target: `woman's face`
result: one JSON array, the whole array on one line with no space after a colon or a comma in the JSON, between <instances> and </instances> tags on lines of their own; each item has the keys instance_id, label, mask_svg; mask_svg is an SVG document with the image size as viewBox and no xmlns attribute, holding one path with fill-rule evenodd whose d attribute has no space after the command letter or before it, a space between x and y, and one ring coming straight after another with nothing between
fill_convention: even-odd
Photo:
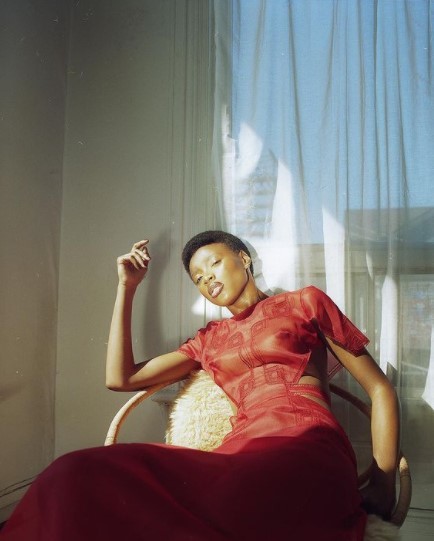
<instances>
[{"instance_id":1,"label":"woman's face","mask_svg":"<svg viewBox=\"0 0 434 541\"><path fill-rule=\"evenodd\" d=\"M248 255L242 251L235 253L223 243L214 243L199 248L194 254L190 262L190 276L202 295L215 305L222 306L230 306L236 303L244 291L249 281L249 274L248 269L250 265L250 259Z\"/></svg>"}]
</instances>

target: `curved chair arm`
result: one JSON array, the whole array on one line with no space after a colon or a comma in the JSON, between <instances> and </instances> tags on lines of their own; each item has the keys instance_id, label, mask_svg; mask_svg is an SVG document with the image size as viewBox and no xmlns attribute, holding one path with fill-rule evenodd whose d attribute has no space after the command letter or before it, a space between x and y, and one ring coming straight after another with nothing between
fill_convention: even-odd
<instances>
[{"instance_id":1,"label":"curved chair arm","mask_svg":"<svg viewBox=\"0 0 434 541\"><path fill-rule=\"evenodd\" d=\"M127 401L116 414L111 423L108 430L104 445L108 446L116 443L120 429L128 414L142 402L165 387L180 381L186 378L181 378L175 380L150 386L145 390L138 392ZM399 493L396 506L389 521L393 524L399 527L402 525L407 515L411 499L412 487L411 475L407 460L401 452L398 466L400 481ZM371 417L371 407L351 393L334 384L330 384L330 391L348 401L369 418ZM368 481L372 465L359 476L359 485Z\"/></svg>"},{"instance_id":2,"label":"curved chair arm","mask_svg":"<svg viewBox=\"0 0 434 541\"><path fill-rule=\"evenodd\" d=\"M369 419L371 418L371 407L362 400L357 397L348 391L335 384L331 383L330 382L329 387L331 392L336 395L342 398L350 403L354 406L363 414ZM374 461L372 461L369 467L358 476L358 486L360 487L367 483L371 476L374 465Z\"/></svg>"},{"instance_id":3,"label":"curved chair arm","mask_svg":"<svg viewBox=\"0 0 434 541\"><path fill-rule=\"evenodd\" d=\"M400 484L399 493L396 506L389 521L399 527L402 525L407 515L411 500L412 490L412 481L409 466L406 458L400 450L398 465L398 469L400 480ZM344 389L334 384L330 383L330 390L335 394L346 400L356 407L360 411L370 419L371 417L371 407L360 399ZM373 465L373 461L368 469L359 476L359 486L364 484L369 480Z\"/></svg>"},{"instance_id":4,"label":"curved chair arm","mask_svg":"<svg viewBox=\"0 0 434 541\"><path fill-rule=\"evenodd\" d=\"M162 389L182 380L183 378L149 386L147 389L138 392L131 397L119 410L113 419L109 427L105 440L104 445L107 446L114 444L116 444L120 429L129 413L134 409L142 402Z\"/></svg>"},{"instance_id":5,"label":"curved chair arm","mask_svg":"<svg viewBox=\"0 0 434 541\"><path fill-rule=\"evenodd\" d=\"M399 527L403 524L407 515L411 500L412 492L412 481L409 466L407 460L403 454L401 453L398 466L400 481L400 486L397 504L389 521Z\"/></svg>"}]
</instances>

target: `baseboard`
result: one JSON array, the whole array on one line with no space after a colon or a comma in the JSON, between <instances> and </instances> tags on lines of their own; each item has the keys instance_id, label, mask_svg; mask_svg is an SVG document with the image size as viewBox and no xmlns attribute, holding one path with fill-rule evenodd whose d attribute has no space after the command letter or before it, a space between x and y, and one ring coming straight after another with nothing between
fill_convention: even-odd
<instances>
[{"instance_id":1,"label":"baseboard","mask_svg":"<svg viewBox=\"0 0 434 541\"><path fill-rule=\"evenodd\" d=\"M25 486L9 494L3 495L0 499L0 523L4 523L9 517L16 506L27 490L29 486Z\"/></svg>"}]
</instances>

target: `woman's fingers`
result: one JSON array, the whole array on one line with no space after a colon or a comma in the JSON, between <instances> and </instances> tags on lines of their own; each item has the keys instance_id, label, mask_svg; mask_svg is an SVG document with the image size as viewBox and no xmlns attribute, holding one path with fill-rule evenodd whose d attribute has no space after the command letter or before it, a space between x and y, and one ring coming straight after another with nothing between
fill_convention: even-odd
<instances>
[{"instance_id":1,"label":"woman's fingers","mask_svg":"<svg viewBox=\"0 0 434 541\"><path fill-rule=\"evenodd\" d=\"M148 244L149 240L143 240L133 244L132 248L130 253L133 254L138 255L142 260L146 260L148 261L151 259L148 250L146 246Z\"/></svg>"},{"instance_id":2,"label":"woman's fingers","mask_svg":"<svg viewBox=\"0 0 434 541\"><path fill-rule=\"evenodd\" d=\"M144 261L149 261L151 258L146 248L142 249L143 250L137 249L133 250L132 253L133 253L139 257Z\"/></svg>"},{"instance_id":3,"label":"woman's fingers","mask_svg":"<svg viewBox=\"0 0 434 541\"><path fill-rule=\"evenodd\" d=\"M119 257L118 260L118 264L122 264L124 265L130 263L134 268L138 270L142 269L147 268L148 264L151 259L148 251L145 245L150 241L146 240L142 240L134 244L130 252Z\"/></svg>"},{"instance_id":4,"label":"woman's fingers","mask_svg":"<svg viewBox=\"0 0 434 541\"><path fill-rule=\"evenodd\" d=\"M137 262L140 268L146 268L150 259L150 258L147 254L137 249L133 251L132 251L130 255L130 259L132 263Z\"/></svg>"},{"instance_id":5,"label":"woman's fingers","mask_svg":"<svg viewBox=\"0 0 434 541\"><path fill-rule=\"evenodd\" d=\"M146 240L142 240L137 242L133 244L131 251L133 251L137 249L142 250L149 242L149 240L147 238Z\"/></svg>"},{"instance_id":6,"label":"woman's fingers","mask_svg":"<svg viewBox=\"0 0 434 541\"><path fill-rule=\"evenodd\" d=\"M130 252L126 254L122 255L117 258L118 272L120 283L129 286L137 286L143 279L147 273L149 261L151 260L147 247L149 240L143 240L133 244Z\"/></svg>"},{"instance_id":7,"label":"woman's fingers","mask_svg":"<svg viewBox=\"0 0 434 541\"><path fill-rule=\"evenodd\" d=\"M134 253L128 253L130 254L125 254L125 255L118 258L118 264L125 265L131 264L135 269L139 270L144 268L147 267L144 262L142 258L138 254Z\"/></svg>"}]
</instances>

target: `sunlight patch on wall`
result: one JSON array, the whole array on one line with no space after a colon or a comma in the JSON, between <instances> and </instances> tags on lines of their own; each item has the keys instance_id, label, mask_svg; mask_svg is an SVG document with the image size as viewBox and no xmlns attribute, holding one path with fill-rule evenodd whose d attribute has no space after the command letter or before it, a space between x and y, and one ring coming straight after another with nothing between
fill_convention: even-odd
<instances>
[{"instance_id":1,"label":"sunlight patch on wall","mask_svg":"<svg viewBox=\"0 0 434 541\"><path fill-rule=\"evenodd\" d=\"M380 366L385 373L387 373L387 365L390 364L393 368L398 369L398 345L399 341L398 332L398 287L395 278L389 274L385 276L381 294L382 303L380 346Z\"/></svg>"},{"instance_id":2,"label":"sunlight patch on wall","mask_svg":"<svg viewBox=\"0 0 434 541\"><path fill-rule=\"evenodd\" d=\"M424 391L422 395L423 400L434 410L434 328L433 326L431 333L430 356L429 360L429 364L426 381L425 387Z\"/></svg>"}]
</instances>

